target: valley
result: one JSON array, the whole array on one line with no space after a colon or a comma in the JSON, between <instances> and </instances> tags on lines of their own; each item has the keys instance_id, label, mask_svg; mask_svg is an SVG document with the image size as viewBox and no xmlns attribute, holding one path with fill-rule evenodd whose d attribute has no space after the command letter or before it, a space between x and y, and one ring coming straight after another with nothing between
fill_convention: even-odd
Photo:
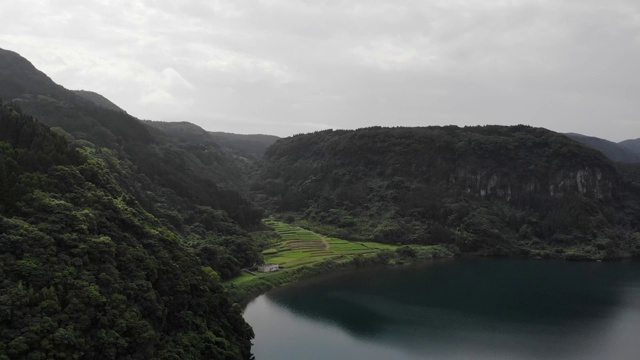
<instances>
[{"instance_id":1,"label":"valley","mask_svg":"<svg viewBox=\"0 0 640 360\"><path fill-rule=\"evenodd\" d=\"M96 92L67 90L16 53L0 49L0 275L0 359L96 358L125 359L251 359L254 331L242 316L243 306L265 292L287 285L297 286L329 276L339 277L370 270L382 279L384 271L401 272L418 264L486 258L557 260L620 261L637 259L640 254L640 173L634 140L616 143L529 126L477 126L367 127L354 130L325 130L285 137L214 132L187 121L171 122L140 120ZM277 264L280 270L268 273L255 271L262 264ZM392 323L395 317L384 313L380 316Z\"/></svg>"}]
</instances>

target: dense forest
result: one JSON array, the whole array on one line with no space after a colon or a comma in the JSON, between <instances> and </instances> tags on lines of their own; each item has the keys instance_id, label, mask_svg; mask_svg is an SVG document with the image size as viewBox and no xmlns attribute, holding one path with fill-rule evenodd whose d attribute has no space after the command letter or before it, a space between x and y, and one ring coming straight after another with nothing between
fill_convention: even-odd
<instances>
[{"instance_id":1,"label":"dense forest","mask_svg":"<svg viewBox=\"0 0 640 360\"><path fill-rule=\"evenodd\" d=\"M451 244L464 253L491 255L534 256L601 259L636 256L640 249L638 232L638 189L623 180L611 162L598 152L587 148L562 135L547 130L525 126L489 126L460 128L449 126L417 128L369 128L352 131L324 131L296 136L278 141L266 152L259 177L252 186L258 200L266 207L278 212L292 212L319 230L345 239L370 240L390 243Z\"/></svg>"},{"instance_id":2,"label":"dense forest","mask_svg":"<svg viewBox=\"0 0 640 360\"><path fill-rule=\"evenodd\" d=\"M240 308L232 306L223 293L218 274L197 256L198 251L188 247L181 235L145 210L136 199L121 183L130 177L130 164L120 161L111 150L74 146L12 105L0 106L0 254L2 277L0 292L0 358L11 359L85 358L172 359L199 358L249 358L251 330L241 317ZM201 232L206 233L206 225L202 225Z\"/></svg>"},{"instance_id":3,"label":"dense forest","mask_svg":"<svg viewBox=\"0 0 640 360\"><path fill-rule=\"evenodd\" d=\"M26 113L30 114L62 136L73 146L90 148L100 152L108 151L115 162L119 163L116 180L145 210L154 216L168 229L180 235L207 265L212 267L224 280L239 274L241 268L261 260L258 247L250 240L247 230L259 225L263 214L243 193L247 165L220 149L219 145L210 139L207 132L194 125L195 131L205 134L205 138L189 138L178 132L159 129L109 105L109 101L96 94L70 91L58 85L18 54L0 48L0 96L14 101Z\"/></svg>"}]
</instances>

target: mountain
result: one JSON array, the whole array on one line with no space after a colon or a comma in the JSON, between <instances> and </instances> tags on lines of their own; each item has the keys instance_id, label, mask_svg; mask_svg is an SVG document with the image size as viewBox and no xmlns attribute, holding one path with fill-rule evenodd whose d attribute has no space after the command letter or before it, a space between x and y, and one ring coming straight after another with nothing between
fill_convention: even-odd
<instances>
[{"instance_id":1,"label":"mountain","mask_svg":"<svg viewBox=\"0 0 640 360\"><path fill-rule=\"evenodd\" d=\"M216 142L232 153L237 155L254 161L261 159L267 149L267 148L277 141L280 137L269 135L257 134L247 135L219 132L210 132Z\"/></svg>"},{"instance_id":2,"label":"mountain","mask_svg":"<svg viewBox=\"0 0 640 360\"><path fill-rule=\"evenodd\" d=\"M621 146L636 154L640 154L640 139L631 139L620 142L619 145Z\"/></svg>"},{"instance_id":3,"label":"mountain","mask_svg":"<svg viewBox=\"0 0 640 360\"><path fill-rule=\"evenodd\" d=\"M637 255L640 248L637 232L639 195L637 188L624 181L611 162L600 153L579 144L562 135L543 129L520 126L509 127L491 126L462 128L448 126L417 128L369 128L352 131L324 131L281 139L268 149L261 163L260 174L252 187L265 206L276 212L294 212L311 227L342 238L398 243L448 244L464 253L471 254L576 258L617 258Z\"/></svg>"},{"instance_id":4,"label":"mountain","mask_svg":"<svg viewBox=\"0 0 640 360\"><path fill-rule=\"evenodd\" d=\"M120 158L131 162L137 169L137 174L145 177L140 181L149 182L158 189L150 193L166 193L175 198L174 205L188 203L222 209L242 226L252 226L258 223L261 213L242 194L238 184L242 184L243 164L214 143L185 143L181 138L148 125L125 112L113 110L96 104L54 83L25 59L10 51L0 50L0 86L2 97L7 100L12 100L20 106L24 112L33 116L46 125L62 129L73 141L86 141L98 147L105 147L115 150ZM184 224L177 215L158 208L164 203L148 195L149 191L138 190L138 200L155 208L151 213L175 224ZM171 206L175 209L180 209L184 206Z\"/></svg>"},{"instance_id":5,"label":"mountain","mask_svg":"<svg viewBox=\"0 0 640 360\"><path fill-rule=\"evenodd\" d=\"M74 98L61 86L56 84L47 76L43 73L39 71L29 62L18 54L9 50L0 49L0 85L0 99L7 101L25 95L29 95L36 92L45 96L55 96L64 100L68 100Z\"/></svg>"},{"instance_id":6,"label":"mountain","mask_svg":"<svg viewBox=\"0 0 640 360\"><path fill-rule=\"evenodd\" d=\"M587 136L575 133L565 133L566 136L585 145L586 146L597 150L601 152L610 159L615 162L628 163L640 163L640 141L637 146L637 151L633 150L633 140L629 140L625 142L617 143L595 137Z\"/></svg>"},{"instance_id":7,"label":"mountain","mask_svg":"<svg viewBox=\"0 0 640 360\"><path fill-rule=\"evenodd\" d=\"M153 127L161 130L184 143L205 144L211 145L217 148L220 148L219 144L212 137L209 132L194 124L187 122L174 122L152 121L147 120L145 123Z\"/></svg>"},{"instance_id":8,"label":"mountain","mask_svg":"<svg viewBox=\"0 0 640 360\"><path fill-rule=\"evenodd\" d=\"M137 177L131 164L118 158L116 151L69 144L66 139L27 115L14 105L0 103L0 359L100 358L105 359L249 359L252 331L242 318L240 308L231 304L223 291L218 274L183 238L181 234L145 209L130 189L135 188ZM209 221L224 220L224 215L213 212ZM243 237L241 232L229 240L233 243L241 243ZM200 233L207 234L207 225L198 223ZM206 255L218 248L209 244ZM191 241L197 240L194 232Z\"/></svg>"},{"instance_id":9,"label":"mountain","mask_svg":"<svg viewBox=\"0 0 640 360\"><path fill-rule=\"evenodd\" d=\"M74 354L90 354L103 348L93 344L104 344L104 348L121 347L123 351L115 355L108 353L105 358L168 358L170 353L179 358L249 358L250 331L242 320L212 316L219 311L234 313L217 281L237 276L242 268L261 261L260 249L246 230L260 225L263 211L248 200L242 189L243 163L214 143L199 144L187 143L169 133L150 126L124 112L104 107L57 84L16 53L0 49L0 95L7 101L0 139L9 143L8 154L1 159L4 193L0 207L0 216L19 221L5 226L0 233L5 244L20 239L20 220L30 225L22 234L42 242L43 250L34 251L38 246L27 247L37 259L32 262L25 248L4 247L9 258L3 258L2 266L8 289L38 293L42 291L41 273L24 270L31 266L53 274L62 273L80 277L91 292L114 293L114 297L99 298L100 303L113 319L139 319L140 328L118 327L110 322L113 332L99 326L96 309L72 306L68 309L89 317L63 319L67 347L56 350ZM6 350L11 358L21 358L25 346L35 352L28 357L43 358L42 352L49 354L43 344L39 347L33 341L44 341L42 337L21 338L18 328L30 326L28 313L22 312L22 322L3 323L0 356ZM115 256L103 258L116 270L101 275L100 263L93 268L94 259L84 255L85 248L92 246L91 239L105 236L116 245L107 242L105 252L115 246ZM54 286L48 290L59 298L61 310L75 303L74 296L85 297L90 295L71 292L63 298L71 288ZM56 152L63 145L82 154L85 162L68 164ZM42 134L46 130L55 134L54 146L42 147L37 138L29 143L35 134ZM133 278L123 274L133 263L141 269ZM4 309L20 308L26 311L40 311L35 307L16 304ZM61 270L51 262L55 253L66 267ZM69 250L62 239L70 235L76 247ZM167 312L174 300L180 302L171 314ZM120 283L137 285L138 293ZM107 221L105 225L96 229L95 221ZM16 292L12 297L17 302L23 292ZM62 171L64 176L55 178L54 171ZM19 211L36 206L29 214ZM146 310L135 311L143 302ZM127 307L132 309L130 313L120 312ZM75 166L67 171L59 166ZM2 347L11 342L16 346ZM19 122L31 124L20 127Z\"/></svg>"},{"instance_id":10,"label":"mountain","mask_svg":"<svg viewBox=\"0 0 640 360\"><path fill-rule=\"evenodd\" d=\"M91 91L81 90L76 90L72 92L100 107L120 112L126 112L115 104L103 96L97 93Z\"/></svg>"}]
</instances>

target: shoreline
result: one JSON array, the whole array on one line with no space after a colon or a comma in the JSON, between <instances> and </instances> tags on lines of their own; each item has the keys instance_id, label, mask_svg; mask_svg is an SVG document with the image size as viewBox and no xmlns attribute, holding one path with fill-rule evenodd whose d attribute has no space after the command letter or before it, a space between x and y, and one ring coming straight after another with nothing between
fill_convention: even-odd
<instances>
[{"instance_id":1,"label":"shoreline","mask_svg":"<svg viewBox=\"0 0 640 360\"><path fill-rule=\"evenodd\" d=\"M600 262L634 260L633 256L608 256L603 252L595 252L589 247L579 247L513 250L507 253L461 253L456 247L440 244L438 245L411 245L397 246L393 249L377 249L373 252L361 254L344 253L319 261L291 267L286 262L280 271L257 275L252 273L250 279L240 279L245 275L241 275L222 284L231 301L245 308L248 303L257 297L273 289L301 281L325 275L335 274L346 270L377 266L403 266L419 264L439 259L465 258L550 260ZM327 241L327 235L316 232L317 229L311 229L283 223L274 219L269 219L273 227L284 227L288 233L293 229L300 229L312 234L318 238L324 250L330 250ZM273 229L280 235L282 242L273 244L274 248L302 240L285 239L285 232L280 229ZM292 247L286 247L268 255L279 256L284 252L291 251ZM305 258L313 260L315 255L309 252ZM363 245L363 243L334 239L340 241ZM308 237L305 242L310 243ZM390 246L385 244L379 244L385 246Z\"/></svg>"},{"instance_id":2,"label":"shoreline","mask_svg":"<svg viewBox=\"0 0 640 360\"><path fill-rule=\"evenodd\" d=\"M403 256L396 251L390 252L395 256L390 259L376 254L369 256L358 256L348 260L339 262L332 259L329 259L316 264L304 266L299 268L282 270L279 272L259 277L243 283L233 283L223 284L227 293L233 302L239 304L243 309L251 301L257 297L273 289L285 286L297 282L327 275L334 275L342 271L354 269L381 266L405 266L414 265L440 259L452 259L458 256L446 248L439 246L433 246L436 248L426 257L414 258L410 258Z\"/></svg>"}]
</instances>

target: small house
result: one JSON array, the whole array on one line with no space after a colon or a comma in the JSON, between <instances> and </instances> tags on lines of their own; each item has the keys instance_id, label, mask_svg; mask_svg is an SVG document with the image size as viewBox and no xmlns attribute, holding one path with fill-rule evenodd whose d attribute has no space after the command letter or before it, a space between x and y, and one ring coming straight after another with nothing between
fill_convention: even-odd
<instances>
[{"instance_id":1,"label":"small house","mask_svg":"<svg viewBox=\"0 0 640 360\"><path fill-rule=\"evenodd\" d=\"M258 271L267 273L270 272L274 272L280 270L279 265L277 264L264 264L258 266Z\"/></svg>"}]
</instances>

